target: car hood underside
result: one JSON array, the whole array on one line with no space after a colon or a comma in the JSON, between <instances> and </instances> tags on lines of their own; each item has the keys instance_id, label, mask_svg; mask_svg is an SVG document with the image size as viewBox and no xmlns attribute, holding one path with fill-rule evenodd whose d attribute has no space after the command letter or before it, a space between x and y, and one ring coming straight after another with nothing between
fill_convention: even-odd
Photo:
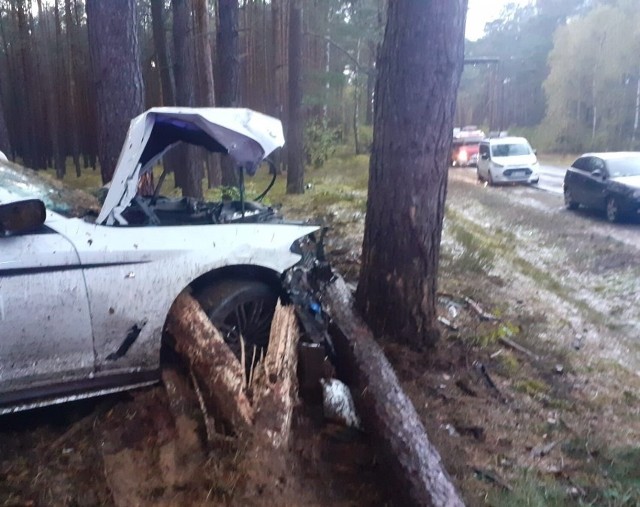
<instances>
[{"instance_id":1,"label":"car hood underside","mask_svg":"<svg viewBox=\"0 0 640 507\"><path fill-rule=\"evenodd\" d=\"M151 109L131 121L129 130L114 173L110 188L96 223L112 225L136 196L139 178L144 174L152 170L153 166L166 151L180 141L203 147L212 152L228 154L238 167L253 175L264 158L277 148L284 145L284 137L281 122L276 119L247 109L225 108L190 108L169 107Z\"/></svg>"}]
</instances>

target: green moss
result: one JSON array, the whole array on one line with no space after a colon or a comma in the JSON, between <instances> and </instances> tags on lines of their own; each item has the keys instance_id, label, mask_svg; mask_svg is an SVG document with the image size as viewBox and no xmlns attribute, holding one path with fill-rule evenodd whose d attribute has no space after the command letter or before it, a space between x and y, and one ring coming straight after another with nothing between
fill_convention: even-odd
<instances>
[{"instance_id":1,"label":"green moss","mask_svg":"<svg viewBox=\"0 0 640 507\"><path fill-rule=\"evenodd\" d=\"M549 391L549 387L543 382L537 379L521 379L514 382L514 387L516 391L524 393L534 398L539 397L545 394Z\"/></svg>"},{"instance_id":2,"label":"green moss","mask_svg":"<svg viewBox=\"0 0 640 507\"><path fill-rule=\"evenodd\" d=\"M511 377L515 375L520 369L520 363L513 353L507 351L502 353L498 358L498 370L503 376L507 377Z\"/></svg>"},{"instance_id":3,"label":"green moss","mask_svg":"<svg viewBox=\"0 0 640 507\"><path fill-rule=\"evenodd\" d=\"M476 335L471 339L474 344L481 347L486 347L496 343L501 338L507 338L512 337L518 334L520 329L517 325L510 322L499 323L496 327L485 333Z\"/></svg>"}]
</instances>

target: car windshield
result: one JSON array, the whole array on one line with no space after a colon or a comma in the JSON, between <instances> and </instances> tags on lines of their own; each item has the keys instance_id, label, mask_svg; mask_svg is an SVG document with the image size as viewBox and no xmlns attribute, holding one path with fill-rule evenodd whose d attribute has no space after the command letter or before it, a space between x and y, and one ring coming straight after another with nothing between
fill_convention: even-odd
<instances>
[{"instance_id":1,"label":"car windshield","mask_svg":"<svg viewBox=\"0 0 640 507\"><path fill-rule=\"evenodd\" d=\"M93 213L98 213L100 207L96 198L82 191L68 188L58 181L52 180L32 170L13 165L4 164L0 162L0 187L19 198L34 198L42 200L48 209L67 217L80 217Z\"/></svg>"},{"instance_id":2,"label":"car windshield","mask_svg":"<svg viewBox=\"0 0 640 507\"><path fill-rule=\"evenodd\" d=\"M527 144L517 143L512 144L497 144L492 146L492 155L495 157L505 157L514 156L527 155L531 154L531 149Z\"/></svg>"},{"instance_id":3,"label":"car windshield","mask_svg":"<svg viewBox=\"0 0 640 507\"><path fill-rule=\"evenodd\" d=\"M634 156L617 159L612 159L607 161L608 170L609 170L610 177L640 176L640 156Z\"/></svg>"}]
</instances>

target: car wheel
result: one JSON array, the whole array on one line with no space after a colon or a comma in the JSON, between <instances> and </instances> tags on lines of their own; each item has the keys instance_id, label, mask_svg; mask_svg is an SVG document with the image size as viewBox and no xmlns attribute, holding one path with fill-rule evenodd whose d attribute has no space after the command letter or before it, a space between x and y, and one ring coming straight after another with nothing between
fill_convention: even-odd
<instances>
[{"instance_id":1,"label":"car wheel","mask_svg":"<svg viewBox=\"0 0 640 507\"><path fill-rule=\"evenodd\" d=\"M276 290L266 283L257 281L236 279L220 281L199 291L195 296L211 321L220 331L225 341L237 357L241 357L241 336L244 343L248 371L253 357L258 358L266 349L268 344L271 324L273 317L276 303L279 295Z\"/></svg>"},{"instance_id":2,"label":"car wheel","mask_svg":"<svg viewBox=\"0 0 640 507\"><path fill-rule=\"evenodd\" d=\"M579 204L573 197L572 193L571 193L570 189L566 188L564 190L564 197L565 207L570 210L574 210L578 208Z\"/></svg>"},{"instance_id":3,"label":"car wheel","mask_svg":"<svg viewBox=\"0 0 640 507\"><path fill-rule=\"evenodd\" d=\"M483 181L483 179L478 168L476 168L476 173L478 183Z\"/></svg>"},{"instance_id":4,"label":"car wheel","mask_svg":"<svg viewBox=\"0 0 640 507\"><path fill-rule=\"evenodd\" d=\"M489 185L492 186L494 185L494 181L491 174L491 172L489 169L488 174L488 180L487 180Z\"/></svg>"},{"instance_id":5,"label":"car wheel","mask_svg":"<svg viewBox=\"0 0 640 507\"><path fill-rule=\"evenodd\" d=\"M619 204L617 200L613 197L608 197L606 204L606 216L608 221L613 223L620 221L621 217L621 212Z\"/></svg>"}]
</instances>

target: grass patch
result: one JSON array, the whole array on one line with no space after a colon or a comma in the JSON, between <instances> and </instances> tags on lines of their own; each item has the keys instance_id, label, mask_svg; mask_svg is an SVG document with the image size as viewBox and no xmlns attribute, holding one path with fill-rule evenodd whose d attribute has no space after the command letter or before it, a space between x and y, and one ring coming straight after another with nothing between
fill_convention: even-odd
<instances>
[{"instance_id":1,"label":"grass patch","mask_svg":"<svg viewBox=\"0 0 640 507\"><path fill-rule=\"evenodd\" d=\"M493 507L562 507L568 505L575 505L569 497L567 489L550 480L543 480L530 471L525 471L512 485L512 491L494 491L490 493L487 504Z\"/></svg>"},{"instance_id":2,"label":"grass patch","mask_svg":"<svg viewBox=\"0 0 640 507\"><path fill-rule=\"evenodd\" d=\"M500 338L509 338L518 334L520 330L520 327L510 322L504 322L499 324L492 329L485 333L479 334L471 338L472 343L477 346L483 348L494 344L498 342Z\"/></svg>"},{"instance_id":3,"label":"grass patch","mask_svg":"<svg viewBox=\"0 0 640 507\"><path fill-rule=\"evenodd\" d=\"M515 376L521 368L520 363L514 354L509 351L505 351L497 357L498 363L498 372L505 377L509 378Z\"/></svg>"},{"instance_id":4,"label":"grass patch","mask_svg":"<svg viewBox=\"0 0 640 507\"><path fill-rule=\"evenodd\" d=\"M533 398L537 398L545 394L549 391L549 387L543 382L537 379L532 379L524 379L518 380L514 383L514 387L517 392L521 392L526 394Z\"/></svg>"}]
</instances>

